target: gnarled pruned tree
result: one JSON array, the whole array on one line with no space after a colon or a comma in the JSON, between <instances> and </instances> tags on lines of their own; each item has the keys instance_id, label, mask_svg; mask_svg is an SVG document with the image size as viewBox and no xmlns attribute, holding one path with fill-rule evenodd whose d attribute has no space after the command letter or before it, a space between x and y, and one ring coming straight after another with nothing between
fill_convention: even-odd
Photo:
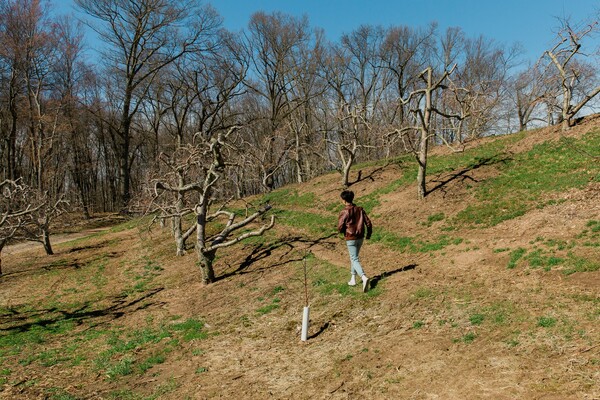
<instances>
[{"instance_id":1,"label":"gnarled pruned tree","mask_svg":"<svg viewBox=\"0 0 600 400\"><path fill-rule=\"evenodd\" d=\"M274 216L271 216L270 221L243 233L238 233L241 229L249 226L266 213L271 207L267 205L245 215L242 220L236 222L237 213L224 210L224 204L215 211L211 213L211 206L218 197L218 192L226 175L228 152L235 132L239 130L241 126L235 125L214 133L213 137L206 137L199 133L196 137L197 142L184 151L189 155L185 158L185 163L179 168L186 168L195 179L183 184L174 183L159 179L154 182L156 198L169 193L178 195L184 193L190 193L190 198L194 196L195 202L191 208L195 214L196 248L203 282L207 284L215 281L215 275L213 265L217 250L226 247L231 246L249 237L262 235L266 231L274 226ZM212 229L208 229L208 224L226 217L225 225L215 234Z\"/></svg>"},{"instance_id":2,"label":"gnarled pruned tree","mask_svg":"<svg viewBox=\"0 0 600 400\"><path fill-rule=\"evenodd\" d=\"M415 120L413 125L401 129L396 132L407 137L410 148L415 155L418 163L417 183L418 195L419 199L424 199L427 194L426 177L429 143L436 133L432 126L432 118L434 113L447 118L460 118L462 116L446 114L435 106L434 101L434 92L448 88L445 82L455 69L455 64L451 69L446 70L437 77L434 77L433 67L426 68L419 76L423 79L425 86L411 92L406 99L401 99L402 102L410 105L409 112L415 116ZM415 141L412 140L411 133L416 133Z\"/></svg>"},{"instance_id":3,"label":"gnarled pruned tree","mask_svg":"<svg viewBox=\"0 0 600 400\"><path fill-rule=\"evenodd\" d=\"M0 276L2 273L2 261L1 256L3 248L9 243L17 237L23 227L27 224L29 215L34 213L44 206L44 203L36 204L30 201L29 197L31 189L25 185L23 185L17 180L5 180L0 183Z\"/></svg>"},{"instance_id":4,"label":"gnarled pruned tree","mask_svg":"<svg viewBox=\"0 0 600 400\"><path fill-rule=\"evenodd\" d=\"M42 193L38 190L21 183L20 179L15 180L5 180L0 183L0 274L2 273L1 254L4 247L12 241L20 240L35 241L42 243L47 254L53 254L50 239L50 224L52 220L63 212L65 202L61 199L52 202L47 193Z\"/></svg>"},{"instance_id":5,"label":"gnarled pruned tree","mask_svg":"<svg viewBox=\"0 0 600 400\"><path fill-rule=\"evenodd\" d=\"M575 124L575 115L600 93L600 85L598 81L597 70L583 60L583 40L597 30L598 21L579 27L573 26L568 19L561 20L562 26L558 33L557 42L551 49L547 50L544 54L550 61L549 65L555 67L556 78L560 86L560 116L562 131L567 130Z\"/></svg>"},{"instance_id":6,"label":"gnarled pruned tree","mask_svg":"<svg viewBox=\"0 0 600 400\"><path fill-rule=\"evenodd\" d=\"M68 204L62 196L54 199L46 192L42 193L37 190L33 190L28 199L35 204L41 204L41 207L37 207L34 211L28 214L24 225L20 230L21 234L18 238L29 241L38 242L42 244L47 255L54 254L50 239L51 233L51 223L64 213Z\"/></svg>"}]
</instances>

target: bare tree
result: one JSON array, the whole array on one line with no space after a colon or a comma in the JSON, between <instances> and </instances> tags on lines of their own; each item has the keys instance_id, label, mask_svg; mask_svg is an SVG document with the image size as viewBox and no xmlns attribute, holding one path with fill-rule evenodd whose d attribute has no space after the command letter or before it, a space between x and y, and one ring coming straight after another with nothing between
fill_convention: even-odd
<instances>
[{"instance_id":1,"label":"bare tree","mask_svg":"<svg viewBox=\"0 0 600 400\"><path fill-rule=\"evenodd\" d=\"M424 70L430 63L435 46L434 37L437 25L431 23L426 29L416 29L406 26L394 26L387 31L382 47L382 61L391 74L390 95L393 106L385 122L389 125L399 126L405 123L405 103L396 101L398 98L402 99L406 97L410 91L414 90L418 84L420 72Z\"/></svg>"},{"instance_id":2,"label":"bare tree","mask_svg":"<svg viewBox=\"0 0 600 400\"><path fill-rule=\"evenodd\" d=\"M329 163L342 174L341 184L344 188L350 186L350 176L351 168L355 163L360 149L366 147L365 140L365 132L369 131L367 116L362 106L369 96L361 96L353 90L353 75L348 67L351 56L343 47L334 45L329 48L329 52L325 60L325 72L330 95L329 104L324 105L321 121L325 135L324 139L327 145L327 155ZM357 97L363 99L362 103L357 101Z\"/></svg>"},{"instance_id":3,"label":"bare tree","mask_svg":"<svg viewBox=\"0 0 600 400\"><path fill-rule=\"evenodd\" d=\"M249 147L255 149L254 159L260 159L259 168L263 187L268 190L273 189L278 175L288 163L292 155L296 155L295 167L302 168L297 159L302 157L297 134L303 130L303 125L291 120L314 94L310 90L310 83L314 76L310 76L310 70L313 66L315 57L318 53L321 39L319 35L313 35L309 28L307 17L298 18L282 13L267 14L263 12L253 14L250 20L246 46L251 62L252 73L246 81L246 85L257 98L254 103L258 112L257 121L253 126L258 130L247 140L254 140Z\"/></svg>"},{"instance_id":4,"label":"bare tree","mask_svg":"<svg viewBox=\"0 0 600 400\"><path fill-rule=\"evenodd\" d=\"M74 186L73 192L85 218L89 220L94 202L94 187L97 183L94 162L94 137L85 113L85 93L88 79L93 79L94 74L91 66L84 62L83 43L83 26L81 22L76 23L71 17L59 17L55 26L56 38L56 63L52 66L53 96L59 102L59 111L57 115L57 130L63 139L59 145L60 162L68 171Z\"/></svg>"},{"instance_id":5,"label":"bare tree","mask_svg":"<svg viewBox=\"0 0 600 400\"><path fill-rule=\"evenodd\" d=\"M510 79L509 84L510 88L508 92L516 109L519 126L519 131L527 130L529 123L535 119L535 112L539 105L542 104L547 92L546 86L545 86L537 64L519 73Z\"/></svg>"},{"instance_id":6,"label":"bare tree","mask_svg":"<svg viewBox=\"0 0 600 400\"><path fill-rule=\"evenodd\" d=\"M574 118L581 109L600 93L600 87L598 83L596 70L587 68L586 64L580 58L585 56L582 48L584 39L592 35L597 30L598 20L580 27L573 26L568 19L559 20L562 25L558 33L557 43L543 54L549 59L557 74L557 79L560 84L562 102L560 106L562 129L567 130L575 124ZM581 94L576 97L577 89L581 89Z\"/></svg>"},{"instance_id":7,"label":"bare tree","mask_svg":"<svg viewBox=\"0 0 600 400\"><path fill-rule=\"evenodd\" d=\"M117 122L118 126L113 127L119 153L119 189L122 207L126 207L131 197L131 164L132 160L131 133L133 119L146 95L155 76L164 68L187 53L212 46L211 38L222 21L211 7L202 7L194 0L184 2L173 0L142 0L134 2L126 0L76 0L76 4L85 12L100 22L102 26L91 25L109 47L103 53L109 73L116 76L119 81L114 89L118 89L118 93L110 93L109 96L117 96L120 102L120 114Z\"/></svg>"},{"instance_id":8,"label":"bare tree","mask_svg":"<svg viewBox=\"0 0 600 400\"><path fill-rule=\"evenodd\" d=\"M274 216L271 217L270 221L253 230L233 236L235 232L249 225L269 210L271 206L265 206L246 216L240 221L236 223L236 213L224 210L223 206L211 214L210 209L214 201L216 192L225 174L227 163L228 140L240 127L236 125L215 133L212 137L204 139L202 134L196 136L199 142L190 149L187 164L198 170L197 179L185 185L174 186L162 181L155 182L156 195L159 196L162 192L181 193L193 192L196 196L197 200L193 208L196 218L196 249L202 274L202 279L205 284L214 283L215 277L213 264L218 249L234 245L249 237L262 235L265 231L274 227ZM224 227L215 235L210 235L206 226L211 222L223 217L227 218Z\"/></svg>"},{"instance_id":9,"label":"bare tree","mask_svg":"<svg viewBox=\"0 0 600 400\"><path fill-rule=\"evenodd\" d=\"M443 105L438 107L445 112L462 116L455 128L456 132L452 135L455 140L472 139L498 130L503 133L506 131L502 110L506 108L507 94L507 80L515 58L520 53L520 48L516 45L507 50L501 45L496 44L493 40L480 36L476 38L467 38L462 35L447 35L445 39L452 38L458 41L451 45L447 42L443 43L443 49L454 49L454 56L443 55L444 69L449 67L448 61L453 60L457 66L452 78L454 87L461 89L453 91L452 96L445 96Z\"/></svg>"},{"instance_id":10,"label":"bare tree","mask_svg":"<svg viewBox=\"0 0 600 400\"><path fill-rule=\"evenodd\" d=\"M29 200L34 204L41 204L41 207L36 208L33 212L28 213L24 224L21 228L18 235L19 239L41 243L47 255L54 254L50 239L52 226L50 224L67 211L65 207L69 204L61 197L52 199L48 192L43 193L36 190L32 190L29 196Z\"/></svg>"},{"instance_id":11,"label":"bare tree","mask_svg":"<svg viewBox=\"0 0 600 400\"><path fill-rule=\"evenodd\" d=\"M22 184L19 180L5 180L0 183L0 276L2 273L2 260L1 256L3 248L22 233L22 229L30 222L30 216L38 212L47 203L34 201L35 197L32 196L33 190L26 185Z\"/></svg>"},{"instance_id":12,"label":"bare tree","mask_svg":"<svg viewBox=\"0 0 600 400\"><path fill-rule=\"evenodd\" d=\"M337 152L341 166L342 179L341 183L343 187L348 187L351 185L350 180L350 171L356 160L359 149L367 146L360 144L360 134L367 122L363 119L364 115L357 109L348 104L343 104L338 108L337 119L337 127L336 131L331 133L327 143L334 146Z\"/></svg>"},{"instance_id":13,"label":"bare tree","mask_svg":"<svg viewBox=\"0 0 600 400\"><path fill-rule=\"evenodd\" d=\"M294 102L298 105L289 116L288 127L292 137L293 146L291 156L295 170L295 181L300 184L319 171L318 165L310 161L315 161L314 152L317 151L321 142L315 132L316 113L317 101L323 98L327 88L322 69L322 59L324 54L323 31L315 31L314 36L314 41L301 43L297 52L292 55L293 59L292 64L293 68L294 84L286 95L290 103Z\"/></svg>"},{"instance_id":14,"label":"bare tree","mask_svg":"<svg viewBox=\"0 0 600 400\"><path fill-rule=\"evenodd\" d=\"M417 185L418 195L419 199L424 199L427 194L426 179L429 143L436 133L432 126L432 118L435 114L448 118L460 118L460 116L447 114L437 108L434 104L434 92L438 90L447 88L445 82L455 69L455 64L450 70L446 70L437 77L434 78L433 67L426 68L420 75L424 82L425 86L419 89L412 91L403 102L411 105L410 111L416 118L415 124L401 129L396 132L403 135L407 135L414 131L418 132L416 143L409 142L418 162ZM410 139L410 135L406 136Z\"/></svg>"},{"instance_id":15,"label":"bare tree","mask_svg":"<svg viewBox=\"0 0 600 400\"><path fill-rule=\"evenodd\" d=\"M2 176L7 179L15 180L21 175L17 161L19 149L17 145L19 125L23 118L19 109L19 105L23 98L25 91L24 69L26 41L27 43L26 25L23 21L30 2L22 1L1 1L0 6L0 82L2 82L0 89L2 107L0 109L0 132L2 140L0 150L0 160L2 167Z\"/></svg>"},{"instance_id":16,"label":"bare tree","mask_svg":"<svg viewBox=\"0 0 600 400\"><path fill-rule=\"evenodd\" d=\"M178 256L184 254L187 241L195 230L201 243L199 252L206 282L212 281L214 277L210 255L213 250L205 242L205 231L197 232L213 219L206 216L210 202L227 198L231 193L228 185L230 177L224 170L236 167L243 161L239 154L248 153L249 149L236 150L244 140L241 135L233 134L240 128L230 122L240 119L238 100L245 92L242 84L247 72L247 61L240 52L239 43L230 33L222 30L216 38L214 51L190 54L169 81L167 94L176 95L171 100L167 115L171 117L165 121L170 121L168 140L163 146L165 150L160 157L161 167L153 181L156 194L153 204L161 209L160 219L171 218ZM186 226L186 215L196 213L196 222L191 226ZM192 128L197 132L193 135L188 131ZM194 139L187 144L185 138ZM220 210L219 217L225 211ZM224 232L225 237L231 233Z\"/></svg>"},{"instance_id":17,"label":"bare tree","mask_svg":"<svg viewBox=\"0 0 600 400\"><path fill-rule=\"evenodd\" d=\"M197 190L195 186L189 184L192 177L198 173L195 160L195 155L196 149L192 146L179 146L176 151L167 156L164 153L159 156L159 160L166 168L166 172L162 167L158 172L157 177L152 180L156 182L154 189L156 196L152 201L152 212L159 212L158 217L163 225L163 220L170 220L173 234L176 246L176 256L182 256L186 254L186 243L196 229L196 224L192 223L189 227L184 227L184 223L185 217L194 212L193 207L186 195ZM163 196L160 198L159 193L155 191L157 186L167 188L172 196Z\"/></svg>"},{"instance_id":18,"label":"bare tree","mask_svg":"<svg viewBox=\"0 0 600 400\"><path fill-rule=\"evenodd\" d=\"M373 133L377 124L376 119L387 89L392 83L393 74L391 74L389 69L385 67L381 56L386 53L382 51L385 35L384 29L379 26L362 25L348 34L343 35L340 41L341 50L344 54L347 81L344 86L345 103L349 105L352 112L361 123L355 125L358 130L357 134L360 142L364 147L365 159L378 158L378 137Z\"/></svg>"}]
</instances>

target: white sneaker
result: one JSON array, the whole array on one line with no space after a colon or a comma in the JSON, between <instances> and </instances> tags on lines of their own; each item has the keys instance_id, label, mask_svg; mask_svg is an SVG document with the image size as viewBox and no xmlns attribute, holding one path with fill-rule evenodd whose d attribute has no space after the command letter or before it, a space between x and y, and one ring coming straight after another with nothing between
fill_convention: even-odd
<instances>
[{"instance_id":1,"label":"white sneaker","mask_svg":"<svg viewBox=\"0 0 600 400\"><path fill-rule=\"evenodd\" d=\"M365 275L363 275L362 278L362 285L363 293L365 293L368 291L369 287L369 278Z\"/></svg>"},{"instance_id":2,"label":"white sneaker","mask_svg":"<svg viewBox=\"0 0 600 400\"><path fill-rule=\"evenodd\" d=\"M352 275L351 279L348 283L349 286L354 286L356 285L355 276L356 275Z\"/></svg>"}]
</instances>

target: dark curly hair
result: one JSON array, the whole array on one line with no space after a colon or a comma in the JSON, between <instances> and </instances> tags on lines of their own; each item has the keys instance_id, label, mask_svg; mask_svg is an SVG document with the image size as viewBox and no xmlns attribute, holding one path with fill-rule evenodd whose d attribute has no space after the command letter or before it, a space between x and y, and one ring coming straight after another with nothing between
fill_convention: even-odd
<instances>
[{"instance_id":1,"label":"dark curly hair","mask_svg":"<svg viewBox=\"0 0 600 400\"><path fill-rule=\"evenodd\" d=\"M349 203L353 203L354 197L354 192L349 190L345 190L341 192L340 197L345 201Z\"/></svg>"}]
</instances>

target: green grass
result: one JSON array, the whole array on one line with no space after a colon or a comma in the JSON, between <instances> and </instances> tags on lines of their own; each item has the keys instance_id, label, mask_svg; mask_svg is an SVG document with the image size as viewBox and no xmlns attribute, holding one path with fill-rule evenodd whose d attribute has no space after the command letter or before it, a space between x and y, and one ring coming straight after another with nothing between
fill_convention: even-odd
<instances>
[{"instance_id":1,"label":"green grass","mask_svg":"<svg viewBox=\"0 0 600 400\"><path fill-rule=\"evenodd\" d=\"M422 239L418 239L414 237L399 236L394 233L381 229L376 229L371 238L372 242L378 242L392 249L401 253L423 253L439 251L451 245L460 245L464 240L460 238L453 238L447 235L441 235L432 240Z\"/></svg>"},{"instance_id":2,"label":"green grass","mask_svg":"<svg viewBox=\"0 0 600 400\"><path fill-rule=\"evenodd\" d=\"M317 199L314 193L308 193L300 195L297 191L286 188L283 188L264 195L262 199L262 203L269 203L275 206L275 208L285 207L298 208L304 208L309 209L313 207L317 204Z\"/></svg>"},{"instance_id":3,"label":"green grass","mask_svg":"<svg viewBox=\"0 0 600 400\"><path fill-rule=\"evenodd\" d=\"M485 319L485 316L482 314L473 314L469 316L469 321L471 324L472 325L481 325Z\"/></svg>"},{"instance_id":4,"label":"green grass","mask_svg":"<svg viewBox=\"0 0 600 400\"><path fill-rule=\"evenodd\" d=\"M514 269L517 265L518 261L523 257L526 252L526 249L522 248L518 248L510 252L510 259L507 268L512 269Z\"/></svg>"},{"instance_id":5,"label":"green grass","mask_svg":"<svg viewBox=\"0 0 600 400\"><path fill-rule=\"evenodd\" d=\"M142 329L130 331L121 330L109 332L106 342L107 349L101 352L94 362L97 371L103 371L104 375L110 380L135 373L144 374L155 365L165 362L168 354L175 348L179 346L179 337L184 341L201 340L207 338L208 334L204 329L204 322L191 318L184 321L167 324L161 324L157 327L149 326ZM139 355L145 354L145 350L149 350L151 354L144 356Z\"/></svg>"},{"instance_id":6,"label":"green grass","mask_svg":"<svg viewBox=\"0 0 600 400\"><path fill-rule=\"evenodd\" d=\"M10 351L18 353L25 348L46 343L54 335L62 335L67 333L74 329L76 325L76 321L69 319L59 319L53 322L51 314L46 314L47 319L43 320L39 320L26 327L26 329L16 329L7 333L0 337L0 350Z\"/></svg>"},{"instance_id":7,"label":"green grass","mask_svg":"<svg viewBox=\"0 0 600 400\"><path fill-rule=\"evenodd\" d=\"M586 227L590 228L591 232L597 233L600 232L600 221L592 220L591 220L586 223Z\"/></svg>"},{"instance_id":8,"label":"green grass","mask_svg":"<svg viewBox=\"0 0 600 400\"><path fill-rule=\"evenodd\" d=\"M513 303L509 301L501 301L490 304L482 309L482 313L486 321L489 321L493 324L497 326L501 326L509 324L512 321L519 318L518 313Z\"/></svg>"},{"instance_id":9,"label":"green grass","mask_svg":"<svg viewBox=\"0 0 600 400\"><path fill-rule=\"evenodd\" d=\"M430 227L436 222L443 221L445 218L445 214L443 213L434 213L436 214L429 215L426 222L422 224L428 227Z\"/></svg>"},{"instance_id":10,"label":"green grass","mask_svg":"<svg viewBox=\"0 0 600 400\"><path fill-rule=\"evenodd\" d=\"M579 244L578 241L565 241L549 239L539 237L530 242L533 248L529 249L520 247L511 251L507 269L513 269L522 264L523 265L533 269L542 269L548 272L557 267L564 274L568 275L579 272L592 272L600 270L600 261L580 256L574 251ZM585 230L583 236L579 234L579 242L585 237ZM587 242L582 243L583 247Z\"/></svg>"},{"instance_id":11,"label":"green grass","mask_svg":"<svg viewBox=\"0 0 600 400\"><path fill-rule=\"evenodd\" d=\"M456 339L452 340L456 343L461 342L466 344L470 344L473 343L477 336L476 334L472 332L468 332L460 338L458 339Z\"/></svg>"},{"instance_id":12,"label":"green grass","mask_svg":"<svg viewBox=\"0 0 600 400\"><path fill-rule=\"evenodd\" d=\"M381 290L380 286L370 290L366 294L362 293L360 282L355 286L349 286L347 283L350 277L349 262L348 258L348 268L341 268L326 261L318 259L311 254L306 260L308 269L309 297L316 297L324 301L328 296L337 295L350 298L374 297L380 294ZM298 270L300 276L300 267Z\"/></svg>"},{"instance_id":13,"label":"green grass","mask_svg":"<svg viewBox=\"0 0 600 400\"><path fill-rule=\"evenodd\" d=\"M152 214L139 218L132 218L132 219L117 225L113 226L109 229L109 232L116 233L137 228L146 230L150 224L153 218Z\"/></svg>"},{"instance_id":14,"label":"green grass","mask_svg":"<svg viewBox=\"0 0 600 400\"><path fill-rule=\"evenodd\" d=\"M201 321L197 319L191 318L183 322L174 324L170 327L175 331L181 333L184 341L190 341L198 339L200 340L208 337L208 334L204 330L205 324Z\"/></svg>"},{"instance_id":15,"label":"green grass","mask_svg":"<svg viewBox=\"0 0 600 400\"><path fill-rule=\"evenodd\" d=\"M556 318L552 317L543 316L538 318L537 325L539 327L548 328L553 327L555 326L557 322Z\"/></svg>"},{"instance_id":16,"label":"green grass","mask_svg":"<svg viewBox=\"0 0 600 400\"><path fill-rule=\"evenodd\" d=\"M45 389L46 397L49 400L76 400L79 398L73 395L72 395L65 390L61 388L47 388L49 389Z\"/></svg>"},{"instance_id":17,"label":"green grass","mask_svg":"<svg viewBox=\"0 0 600 400\"><path fill-rule=\"evenodd\" d=\"M413 329L418 329L422 328L425 324L423 321L415 321L413 324Z\"/></svg>"},{"instance_id":18,"label":"green grass","mask_svg":"<svg viewBox=\"0 0 600 400\"><path fill-rule=\"evenodd\" d=\"M415 299L432 299L436 297L437 296L437 292L430 288L426 287L419 287L413 292L411 297Z\"/></svg>"},{"instance_id":19,"label":"green grass","mask_svg":"<svg viewBox=\"0 0 600 400\"><path fill-rule=\"evenodd\" d=\"M155 365L164 363L166 359L166 354L165 356L164 351L158 351L158 352L145 359L145 360L139 363L137 367L140 373L143 374L146 372Z\"/></svg>"},{"instance_id":20,"label":"green grass","mask_svg":"<svg viewBox=\"0 0 600 400\"><path fill-rule=\"evenodd\" d=\"M281 299L275 298L274 298L271 303L257 309L257 313L261 315L264 315L269 313L279 308L280 307L279 303Z\"/></svg>"},{"instance_id":21,"label":"green grass","mask_svg":"<svg viewBox=\"0 0 600 400\"><path fill-rule=\"evenodd\" d=\"M567 275L579 272L594 272L600 270L600 260L592 260L580 257L578 257L571 253L569 253L569 257L565 262L563 273Z\"/></svg>"},{"instance_id":22,"label":"green grass","mask_svg":"<svg viewBox=\"0 0 600 400\"><path fill-rule=\"evenodd\" d=\"M131 280L133 282L123 290L123 294L128 295L145 292L153 288L151 285L154 279L159 276L163 268L153 260L147 257L142 258L143 264L142 269L136 268L132 268L125 272Z\"/></svg>"},{"instance_id":23,"label":"green grass","mask_svg":"<svg viewBox=\"0 0 600 400\"><path fill-rule=\"evenodd\" d=\"M524 258L528 263L531 268L543 268L549 270L554 266L562 264L565 260L562 258L550 255L543 249L538 248L528 253Z\"/></svg>"},{"instance_id":24,"label":"green grass","mask_svg":"<svg viewBox=\"0 0 600 400\"><path fill-rule=\"evenodd\" d=\"M117 363L112 363L106 368L105 373L109 380L115 380L116 378L129 375L133 373L133 367L135 359L129 356L126 356L121 359L116 362Z\"/></svg>"},{"instance_id":25,"label":"green grass","mask_svg":"<svg viewBox=\"0 0 600 400\"><path fill-rule=\"evenodd\" d=\"M515 218L536 207L545 205L543 198L545 194L561 192L573 188L582 188L592 180L600 180L600 163L595 163L577 148L600 148L600 134L595 132L586 134L581 140L563 138L558 142L546 142L538 145L528 152L515 154L511 159L499 164L501 172L498 176L482 182L476 192L477 202L468 206L454 217L453 224L463 224L472 226L491 227L501 222Z\"/></svg>"},{"instance_id":26,"label":"green grass","mask_svg":"<svg viewBox=\"0 0 600 400\"><path fill-rule=\"evenodd\" d=\"M278 209L273 212L277 217L277 222L287 226L304 229L313 234L322 235L337 233L336 227L337 219L333 216L325 216L305 211L296 211L290 210Z\"/></svg>"},{"instance_id":27,"label":"green grass","mask_svg":"<svg viewBox=\"0 0 600 400\"><path fill-rule=\"evenodd\" d=\"M18 356L19 365L27 366L35 362L46 368L60 364L72 366L86 362L85 357L79 353L81 347L86 347L85 343L96 341L105 335L107 348L101 352L94 361L97 370L101 371L110 381L136 372L144 373L154 365L164 362L168 353L177 345L177 336L186 341L206 338L207 334L204 329L204 324L197 319L189 319L182 322L169 325L163 325L156 328L148 327L142 329L130 331L98 331L91 329L84 334L74 334L72 321L68 320L50 324L34 325L27 330L10 334L0 337L0 354ZM138 355L144 349L154 349L154 353L140 360ZM57 342L51 339L51 335L60 335L60 347L47 347ZM3 368L3 375L7 375L12 371L7 368Z\"/></svg>"}]
</instances>

